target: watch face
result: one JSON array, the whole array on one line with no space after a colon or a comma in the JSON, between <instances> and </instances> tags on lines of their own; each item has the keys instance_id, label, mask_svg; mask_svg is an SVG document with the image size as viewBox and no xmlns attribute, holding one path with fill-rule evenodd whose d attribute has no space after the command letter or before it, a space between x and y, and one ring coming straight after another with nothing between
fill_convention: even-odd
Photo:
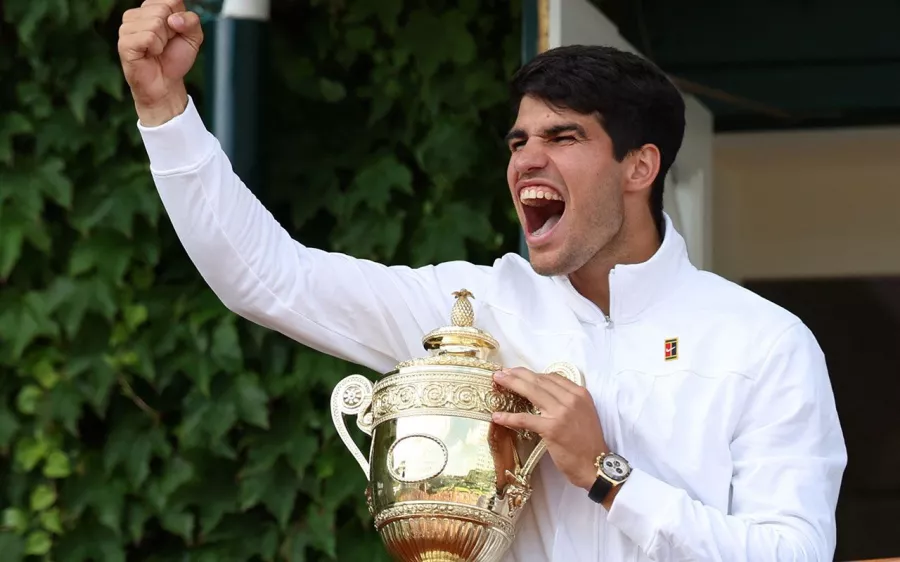
<instances>
[{"instance_id":1,"label":"watch face","mask_svg":"<svg viewBox=\"0 0 900 562\"><path fill-rule=\"evenodd\" d=\"M607 477L615 481L620 481L625 479L630 473L630 466L625 459L620 456L613 453L611 453L604 457L600 468Z\"/></svg>"}]
</instances>

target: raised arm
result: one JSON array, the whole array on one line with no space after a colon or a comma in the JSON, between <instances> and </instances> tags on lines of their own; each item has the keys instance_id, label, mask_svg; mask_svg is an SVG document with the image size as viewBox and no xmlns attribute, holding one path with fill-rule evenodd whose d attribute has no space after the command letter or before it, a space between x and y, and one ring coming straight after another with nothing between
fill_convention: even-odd
<instances>
[{"instance_id":1,"label":"raised arm","mask_svg":"<svg viewBox=\"0 0 900 562\"><path fill-rule=\"evenodd\" d=\"M422 268L393 267L308 248L292 239L235 174L217 139L207 130L184 87L183 78L195 60L203 38L198 16L185 10L181 0L151 0L124 15L119 47L125 75L132 89L141 133L150 161L154 181L180 241L206 282L228 308L248 319L323 352L384 372L421 349L421 335L447 322L453 291L465 287L477 293L489 269L460 262Z\"/></svg>"}]
</instances>

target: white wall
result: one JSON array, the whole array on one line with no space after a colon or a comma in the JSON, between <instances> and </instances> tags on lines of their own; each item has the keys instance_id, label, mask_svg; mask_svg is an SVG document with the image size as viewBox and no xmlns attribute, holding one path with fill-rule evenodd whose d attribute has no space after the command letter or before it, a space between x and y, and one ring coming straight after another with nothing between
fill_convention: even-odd
<instances>
[{"instance_id":1,"label":"white wall","mask_svg":"<svg viewBox=\"0 0 900 562\"><path fill-rule=\"evenodd\" d=\"M237 19L247 19L265 21L270 20L271 5L270 0L224 0L221 11L221 16L226 17L231 17Z\"/></svg>"},{"instance_id":2,"label":"white wall","mask_svg":"<svg viewBox=\"0 0 900 562\"><path fill-rule=\"evenodd\" d=\"M771 278L900 275L900 128L881 128L832 131L815 131L716 135L714 147L715 190L713 199L714 271L736 281L749 278Z\"/></svg>"},{"instance_id":3,"label":"white wall","mask_svg":"<svg viewBox=\"0 0 900 562\"><path fill-rule=\"evenodd\" d=\"M635 47L628 42L619 34L617 26L592 4L587 0L549 0L549 48L573 44L599 44L613 47L636 54L640 54Z\"/></svg>"}]
</instances>

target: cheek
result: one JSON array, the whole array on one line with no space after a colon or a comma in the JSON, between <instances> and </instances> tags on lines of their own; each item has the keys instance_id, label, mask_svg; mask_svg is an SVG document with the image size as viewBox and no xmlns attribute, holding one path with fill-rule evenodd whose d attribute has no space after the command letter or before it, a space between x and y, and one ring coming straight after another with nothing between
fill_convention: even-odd
<instances>
[{"instance_id":1,"label":"cheek","mask_svg":"<svg viewBox=\"0 0 900 562\"><path fill-rule=\"evenodd\" d=\"M614 178L615 170L598 162L593 162L587 155L583 160L573 163L577 165L568 166L561 171L566 184L578 199L595 201L608 196L608 189Z\"/></svg>"},{"instance_id":2,"label":"cheek","mask_svg":"<svg viewBox=\"0 0 900 562\"><path fill-rule=\"evenodd\" d=\"M515 155L511 155L508 164L506 173L508 184L511 190L513 189L515 184L517 180L517 174L514 162Z\"/></svg>"},{"instance_id":3,"label":"cheek","mask_svg":"<svg viewBox=\"0 0 900 562\"><path fill-rule=\"evenodd\" d=\"M578 203L591 201L597 197L598 175L596 166L586 164L584 160L564 161L561 159L557 161L557 168L560 176L566 187L571 199Z\"/></svg>"}]
</instances>

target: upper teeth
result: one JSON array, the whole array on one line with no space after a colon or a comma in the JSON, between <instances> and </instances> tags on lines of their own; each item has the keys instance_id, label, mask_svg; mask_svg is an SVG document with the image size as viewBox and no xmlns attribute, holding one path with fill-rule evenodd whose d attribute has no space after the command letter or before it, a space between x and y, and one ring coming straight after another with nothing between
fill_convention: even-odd
<instances>
[{"instance_id":1,"label":"upper teeth","mask_svg":"<svg viewBox=\"0 0 900 562\"><path fill-rule=\"evenodd\" d=\"M532 188L526 188L520 191L520 200L523 202L540 199L555 200L563 201L563 197L550 188L540 187L534 187Z\"/></svg>"}]
</instances>

